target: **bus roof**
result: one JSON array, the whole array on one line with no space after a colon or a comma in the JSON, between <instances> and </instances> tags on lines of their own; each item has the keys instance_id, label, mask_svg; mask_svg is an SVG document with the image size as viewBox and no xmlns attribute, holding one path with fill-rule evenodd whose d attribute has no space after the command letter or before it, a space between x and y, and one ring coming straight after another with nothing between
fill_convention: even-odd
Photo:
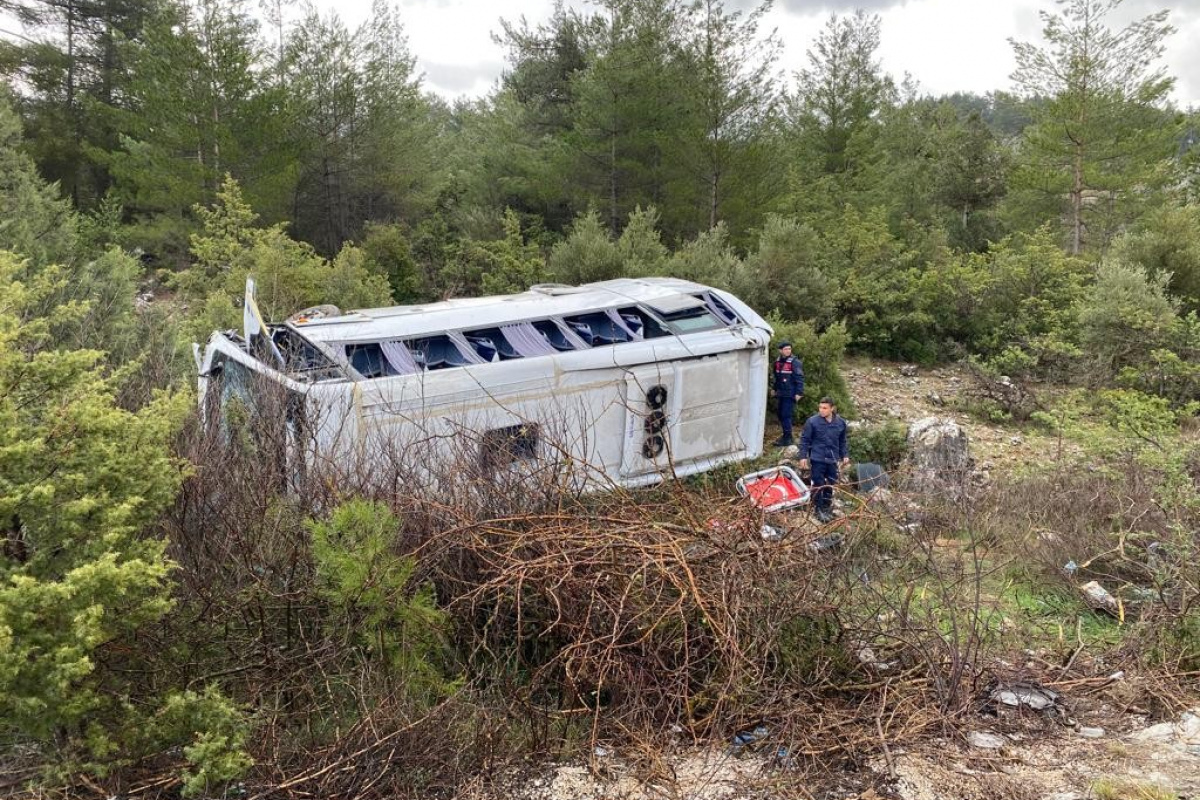
<instances>
[{"instance_id":1,"label":"bus roof","mask_svg":"<svg viewBox=\"0 0 1200 800\"><path fill-rule=\"evenodd\" d=\"M330 343L349 343L393 340L466 329L493 327L523 320L532 320L639 304L666 311L696 303L692 296L712 289L701 284L673 278L643 278L639 279L618 279L573 287L555 284L538 285L523 293L475 298L461 298L419 305L356 310L340 316L327 317L294 323L295 327L312 340Z\"/></svg>"}]
</instances>

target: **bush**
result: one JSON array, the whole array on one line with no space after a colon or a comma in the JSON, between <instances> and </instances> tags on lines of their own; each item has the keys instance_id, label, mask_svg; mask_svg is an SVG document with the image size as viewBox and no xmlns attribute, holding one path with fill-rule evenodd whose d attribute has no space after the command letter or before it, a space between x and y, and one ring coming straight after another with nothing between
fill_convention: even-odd
<instances>
[{"instance_id":1,"label":"bush","mask_svg":"<svg viewBox=\"0 0 1200 800\"><path fill-rule=\"evenodd\" d=\"M1080 342L1086 357L1094 365L1093 380L1108 383L1126 368L1138 369L1147 362L1152 351L1166 347L1176 320L1177 305L1166 293L1167 275L1151 277L1140 267L1111 260L1100 265L1095 282L1081 302L1079 314Z\"/></svg>"},{"instance_id":2,"label":"bush","mask_svg":"<svg viewBox=\"0 0 1200 800\"><path fill-rule=\"evenodd\" d=\"M318 580L318 592L327 601L341 631L360 658L379 662L388 678L410 698L420 698L425 705L449 691L452 684L443 677L442 668L448 663L445 616L436 606L431 586L410 587L415 567L414 560L396 555L394 547L401 524L386 506L359 499L349 501L334 509L327 521L313 521L310 525L313 537L312 551Z\"/></svg>"},{"instance_id":3,"label":"bush","mask_svg":"<svg viewBox=\"0 0 1200 800\"><path fill-rule=\"evenodd\" d=\"M573 285L621 277L625 272L624 261L606 226L602 223L598 214L593 211L576 218L566 238L553 247L547 262L551 274L556 281Z\"/></svg>"},{"instance_id":4,"label":"bush","mask_svg":"<svg viewBox=\"0 0 1200 800\"><path fill-rule=\"evenodd\" d=\"M885 469L892 470L899 466L907 450L907 426L900 422L889 422L879 425L856 427L848 437L851 457L854 462L872 462L881 464Z\"/></svg>"},{"instance_id":5,"label":"bush","mask_svg":"<svg viewBox=\"0 0 1200 800\"><path fill-rule=\"evenodd\" d=\"M834 286L820 268L823 256L820 239L813 227L778 215L770 215L761 231L756 252L745 259L735 276L734 289L744 301L759 309L778 312L780 317L788 319L807 319L822 327L833 321L834 303Z\"/></svg>"},{"instance_id":6,"label":"bush","mask_svg":"<svg viewBox=\"0 0 1200 800\"><path fill-rule=\"evenodd\" d=\"M835 400L840 414L853 419L855 413L853 401L841 372L841 364L848 341L845 326L840 323L831 326L820 334L807 322L788 322L775 313L768 315L767 320L775 331L769 363L772 364L777 356L776 345L782 341L791 341L794 355L802 361L805 377L805 395L797 405L797 418L816 413L817 404L821 397L828 396Z\"/></svg>"},{"instance_id":7,"label":"bush","mask_svg":"<svg viewBox=\"0 0 1200 800\"><path fill-rule=\"evenodd\" d=\"M10 254L0 253L0 418L0 641L0 725L30 741L58 748L52 757L103 771L111 762L137 756L136 737L146 711L124 698L135 696L152 706L154 693L143 694L134 688L143 670L143 650L130 643L172 609L171 564L165 557L165 541L144 532L172 500L183 476L183 468L167 448L191 397L161 395L135 413L117 406L118 377L103 368L103 352L54 349L51 328L87 313L87 305L57 306L46 317L35 311L63 288L54 268L45 268L26 285L13 279L21 267Z\"/></svg>"}]
</instances>

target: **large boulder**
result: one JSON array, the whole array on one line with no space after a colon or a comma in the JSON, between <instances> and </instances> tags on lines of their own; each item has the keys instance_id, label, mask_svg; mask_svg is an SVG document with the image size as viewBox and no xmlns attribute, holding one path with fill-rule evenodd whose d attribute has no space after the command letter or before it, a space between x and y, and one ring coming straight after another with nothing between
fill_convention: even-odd
<instances>
[{"instance_id":1,"label":"large boulder","mask_svg":"<svg viewBox=\"0 0 1200 800\"><path fill-rule=\"evenodd\" d=\"M953 420L935 417L928 417L915 421L910 425L907 436L908 452L906 458L906 471L912 486L918 490L946 493L956 497L961 496L970 483L974 466L969 450L969 441L966 431Z\"/></svg>"}]
</instances>

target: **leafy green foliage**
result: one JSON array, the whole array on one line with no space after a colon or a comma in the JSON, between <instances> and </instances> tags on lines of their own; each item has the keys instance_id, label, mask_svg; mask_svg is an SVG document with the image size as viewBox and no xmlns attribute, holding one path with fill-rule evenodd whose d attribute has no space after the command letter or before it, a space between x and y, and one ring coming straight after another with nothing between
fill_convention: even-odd
<instances>
[{"instance_id":1,"label":"leafy green foliage","mask_svg":"<svg viewBox=\"0 0 1200 800\"><path fill-rule=\"evenodd\" d=\"M756 251L747 257L735 274L733 285L740 297L758 309L775 311L785 318L809 320L819 325L827 325L834 317L834 284L822 268L826 261L825 244L813 226L779 215L770 215L760 233Z\"/></svg>"},{"instance_id":2,"label":"leafy green foliage","mask_svg":"<svg viewBox=\"0 0 1200 800\"><path fill-rule=\"evenodd\" d=\"M185 296L204 302L201 315L193 320L194 337L203 337L216 328L238 327L246 277L254 277L259 289L258 301L264 314L271 319L282 319L302 308L328 302L344 308L370 307L387 304L391 297L387 278L368 269L363 253L354 247L345 247L332 262L318 255L311 246L289 238L281 224L265 228L256 227L257 216L244 199L239 184L228 177L217 195L217 203L211 208L196 208L203 229L192 237L193 267L173 277L173 282Z\"/></svg>"},{"instance_id":3,"label":"leafy green foliage","mask_svg":"<svg viewBox=\"0 0 1200 800\"><path fill-rule=\"evenodd\" d=\"M888 422L882 424L856 427L848 438L852 462L872 462L880 464L886 469L893 469L899 466L907 450L907 426L900 422Z\"/></svg>"},{"instance_id":4,"label":"leafy green foliage","mask_svg":"<svg viewBox=\"0 0 1200 800\"><path fill-rule=\"evenodd\" d=\"M154 721L155 734L160 740L188 742L181 748L188 765L182 773L182 794L186 797L209 795L228 782L241 776L254 764L247 752L249 727L242 711L212 686L199 693L189 690L169 694Z\"/></svg>"},{"instance_id":5,"label":"leafy green foliage","mask_svg":"<svg viewBox=\"0 0 1200 800\"><path fill-rule=\"evenodd\" d=\"M386 506L362 500L351 500L334 509L328 520L311 522L312 550L321 594L331 605L362 658L382 663L390 679L411 697L428 703L454 688L443 672L447 666L446 617L437 607L431 586L412 587L414 561L393 553L400 523Z\"/></svg>"},{"instance_id":6,"label":"leafy green foliage","mask_svg":"<svg viewBox=\"0 0 1200 800\"><path fill-rule=\"evenodd\" d=\"M851 394L839 369L849 340L844 324L838 323L819 333L807 322L787 322L776 314L767 318L775 331L772 353L774 353L774 343L785 340L792 343L794 355L801 359L805 375L805 396L797 405L797 416L815 414L817 404L821 397L828 396L835 400L842 415L852 418L855 413Z\"/></svg>"},{"instance_id":7,"label":"leafy green foliage","mask_svg":"<svg viewBox=\"0 0 1200 800\"><path fill-rule=\"evenodd\" d=\"M101 351L58 349L52 331L89 313L86 303L71 303L38 311L61 287L61 272L48 266L26 283L15 280L23 268L11 254L0 253L0 456L0 642L0 716L5 726L30 740L57 746L57 758L94 770L165 743L145 734L145 705L155 703L152 695L128 702L132 677L119 667L132 636L163 618L171 610L170 571L162 540L144 534L174 496L185 471L167 447L192 399L185 394L161 395L136 413L115 404L120 375L104 370ZM189 737L224 735L188 716ZM228 738L221 747L230 754L241 746ZM221 775L229 774L234 764L226 759Z\"/></svg>"},{"instance_id":8,"label":"leafy green foliage","mask_svg":"<svg viewBox=\"0 0 1200 800\"><path fill-rule=\"evenodd\" d=\"M1139 368L1147 362L1150 353L1166 346L1176 318L1177 305L1166 293L1167 275L1150 278L1142 268L1128 265L1109 259L1100 265L1095 282L1081 306L1079 314L1080 336L1081 343L1102 378L1110 378L1126 368Z\"/></svg>"}]
</instances>

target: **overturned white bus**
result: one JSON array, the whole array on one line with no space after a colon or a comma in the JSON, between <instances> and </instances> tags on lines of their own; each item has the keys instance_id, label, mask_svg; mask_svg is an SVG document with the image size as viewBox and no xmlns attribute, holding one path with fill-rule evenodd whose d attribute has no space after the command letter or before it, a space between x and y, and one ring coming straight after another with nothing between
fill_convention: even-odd
<instances>
[{"instance_id":1,"label":"overturned white bus","mask_svg":"<svg viewBox=\"0 0 1200 800\"><path fill-rule=\"evenodd\" d=\"M305 431L304 458L370 457L373 450L401 440L431 450L470 434L478 444L478 458L498 467L563 455L583 482L635 486L653 483L668 475L684 476L762 453L770 325L749 307L726 292L675 278L618 279L581 286L539 285L519 294L365 310L274 325L251 325L257 332L214 332L203 352L197 347L200 401L209 415L221 415L231 401L254 404L254 386L278 387L290 399L281 406L293 429Z\"/></svg>"}]
</instances>

